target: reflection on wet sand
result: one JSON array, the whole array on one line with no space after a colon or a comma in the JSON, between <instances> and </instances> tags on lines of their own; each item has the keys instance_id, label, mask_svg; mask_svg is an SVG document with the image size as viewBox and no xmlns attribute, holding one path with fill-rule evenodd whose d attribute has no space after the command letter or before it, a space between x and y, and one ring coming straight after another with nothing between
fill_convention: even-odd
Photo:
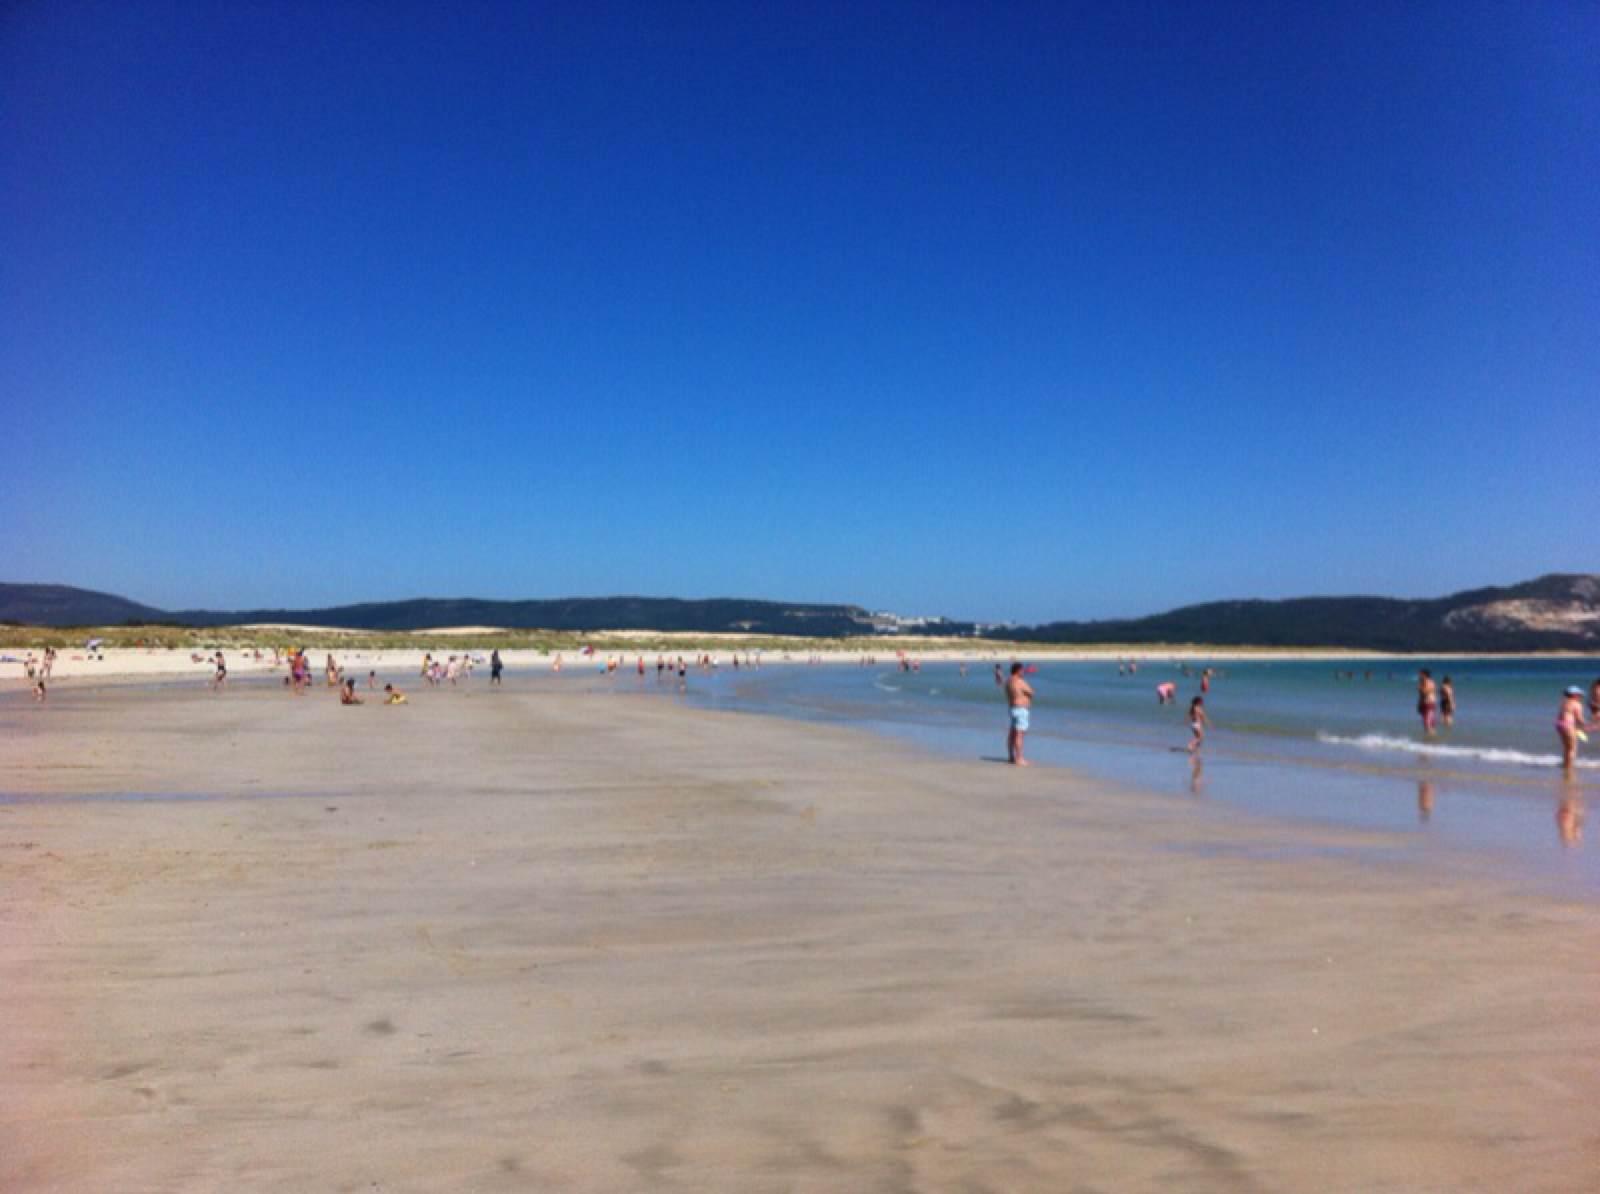
<instances>
[{"instance_id":1,"label":"reflection on wet sand","mask_svg":"<svg viewBox=\"0 0 1600 1194\"><path fill-rule=\"evenodd\" d=\"M1436 796L1436 788L1434 782L1430 780L1419 780L1417 792L1418 818L1421 823L1426 824L1430 819L1435 806Z\"/></svg>"},{"instance_id":2,"label":"reflection on wet sand","mask_svg":"<svg viewBox=\"0 0 1600 1194\"><path fill-rule=\"evenodd\" d=\"M1195 795L1203 795L1204 787L1204 766L1203 761L1199 754L1195 753L1191 758L1190 792Z\"/></svg>"},{"instance_id":3,"label":"reflection on wet sand","mask_svg":"<svg viewBox=\"0 0 1600 1194\"><path fill-rule=\"evenodd\" d=\"M1557 806L1556 821L1560 843L1565 847L1576 848L1581 844L1585 817L1585 810L1581 794L1575 784L1563 784L1562 794Z\"/></svg>"}]
</instances>

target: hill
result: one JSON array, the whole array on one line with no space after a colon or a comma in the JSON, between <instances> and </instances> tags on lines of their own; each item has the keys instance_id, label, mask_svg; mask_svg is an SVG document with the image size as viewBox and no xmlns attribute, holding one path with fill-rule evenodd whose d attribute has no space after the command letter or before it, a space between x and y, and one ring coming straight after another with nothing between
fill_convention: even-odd
<instances>
[{"instance_id":1,"label":"hill","mask_svg":"<svg viewBox=\"0 0 1600 1194\"><path fill-rule=\"evenodd\" d=\"M1434 599L1412 600L1367 596L1222 601L1189 606L1146 618L1052 624L992 630L991 639L1070 645L1183 643L1222 646L1330 647L1415 652L1510 652L1560 650L1600 652L1600 575L1557 574L1509 587L1479 589ZM727 599L689 600L632 596L519 601L426 598L301 610L283 609L163 611L113 595L57 585L0 584L0 621L51 627L154 623L201 627L271 623L395 632L471 625L553 631L643 630L830 638L871 634L887 623L858 606ZM940 623L941 633L971 633L969 623Z\"/></svg>"},{"instance_id":2,"label":"hill","mask_svg":"<svg viewBox=\"0 0 1600 1194\"><path fill-rule=\"evenodd\" d=\"M1005 630L1003 636L1012 640L1064 644L1125 643L1129 644L1196 643L1223 646L1333 647L1416 652L1509 652L1555 650L1600 651L1600 575L1551 574L1516 586L1472 590L1437 599L1411 600L1366 596L1222 601L1195 605L1140 619L1058 623Z\"/></svg>"},{"instance_id":3,"label":"hill","mask_svg":"<svg viewBox=\"0 0 1600 1194\"><path fill-rule=\"evenodd\" d=\"M577 598L528 601L428 598L311 609L257 609L238 611L164 611L111 595L56 585L0 584L0 621L52 627L117 625L135 622L201 627L278 623L363 630L402 631L473 625L564 631L645 630L831 637L871 633L867 612L860 607L731 599L692 600L640 597Z\"/></svg>"},{"instance_id":4,"label":"hill","mask_svg":"<svg viewBox=\"0 0 1600 1194\"><path fill-rule=\"evenodd\" d=\"M162 612L119 596L62 585L0 583L0 622L51 627L116 625L134 621L156 621L166 617Z\"/></svg>"}]
</instances>

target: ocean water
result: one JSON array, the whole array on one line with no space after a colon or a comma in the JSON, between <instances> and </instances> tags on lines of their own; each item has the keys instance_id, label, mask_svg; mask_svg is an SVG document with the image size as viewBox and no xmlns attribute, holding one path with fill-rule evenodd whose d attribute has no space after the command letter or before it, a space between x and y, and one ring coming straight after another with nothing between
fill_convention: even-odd
<instances>
[{"instance_id":1,"label":"ocean water","mask_svg":"<svg viewBox=\"0 0 1600 1194\"><path fill-rule=\"evenodd\" d=\"M1588 805L1600 806L1600 733L1584 747L1574 776L1563 776L1554 721L1563 688L1600 678L1600 658L1495 660L1256 662L1218 664L1205 703L1212 725L1198 764L1186 754L1188 701L1199 692L1199 666L1145 660L1136 674L1119 675L1116 663L1043 663L1029 678L1037 694L1026 749L1031 760L1191 799L1217 801L1254 814L1399 834L1416 850L1467 850L1479 861L1600 893L1600 847L1584 840ZM890 661L874 667L784 665L690 673L687 699L709 707L853 725L957 756L1003 761L1007 713L990 665L930 664L906 673ZM1416 668L1452 678L1457 696L1456 723L1425 739L1415 709ZM1154 686L1169 679L1179 687L1176 705L1159 706Z\"/></svg>"}]
</instances>

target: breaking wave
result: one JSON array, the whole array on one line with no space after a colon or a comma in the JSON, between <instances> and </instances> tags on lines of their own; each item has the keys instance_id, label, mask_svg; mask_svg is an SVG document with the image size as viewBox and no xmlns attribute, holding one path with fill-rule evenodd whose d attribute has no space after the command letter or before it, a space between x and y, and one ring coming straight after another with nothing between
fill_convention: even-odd
<instances>
[{"instance_id":1,"label":"breaking wave","mask_svg":"<svg viewBox=\"0 0 1600 1194\"><path fill-rule=\"evenodd\" d=\"M1435 758L1458 758L1511 766L1559 768L1562 758L1556 754L1533 754L1509 748L1473 747L1421 742L1405 738L1373 733L1351 737L1319 733L1317 739L1326 744L1349 746L1368 751L1403 752ZM1600 769L1600 761L1579 759L1577 767L1587 769Z\"/></svg>"}]
</instances>

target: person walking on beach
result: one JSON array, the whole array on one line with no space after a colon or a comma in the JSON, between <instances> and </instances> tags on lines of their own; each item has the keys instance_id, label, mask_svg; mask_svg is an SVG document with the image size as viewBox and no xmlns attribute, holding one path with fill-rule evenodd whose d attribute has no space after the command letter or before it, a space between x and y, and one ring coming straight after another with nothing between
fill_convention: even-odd
<instances>
[{"instance_id":1,"label":"person walking on beach","mask_svg":"<svg viewBox=\"0 0 1600 1194\"><path fill-rule=\"evenodd\" d=\"M492 651L490 662L491 672L491 685L500 686L502 682L503 664L497 648Z\"/></svg>"},{"instance_id":2,"label":"person walking on beach","mask_svg":"<svg viewBox=\"0 0 1600 1194\"><path fill-rule=\"evenodd\" d=\"M1563 770L1570 774L1575 766L1579 741L1584 734L1584 692L1579 686L1570 686L1565 691L1555 722L1555 726L1563 753Z\"/></svg>"},{"instance_id":3,"label":"person walking on beach","mask_svg":"<svg viewBox=\"0 0 1600 1194\"><path fill-rule=\"evenodd\" d=\"M1019 766L1029 766L1024 757L1024 737L1029 728L1033 690L1023 677L1023 666L1019 661L1012 664L1010 677L1003 684L1008 706L1010 725L1007 740L1008 759L1011 764Z\"/></svg>"},{"instance_id":4,"label":"person walking on beach","mask_svg":"<svg viewBox=\"0 0 1600 1194\"><path fill-rule=\"evenodd\" d=\"M1435 729L1437 705L1437 688L1428 669L1421 669L1418 675L1418 699L1417 710L1422 722L1425 735L1432 736Z\"/></svg>"},{"instance_id":5,"label":"person walking on beach","mask_svg":"<svg viewBox=\"0 0 1600 1194\"><path fill-rule=\"evenodd\" d=\"M1197 754L1203 744L1208 720L1205 710L1203 696L1196 696L1192 699L1189 709L1189 716L1192 739L1187 749L1190 754Z\"/></svg>"},{"instance_id":6,"label":"person walking on beach","mask_svg":"<svg viewBox=\"0 0 1600 1194\"><path fill-rule=\"evenodd\" d=\"M1456 705L1452 679L1446 675L1439 684L1440 713L1443 723L1447 728L1453 725Z\"/></svg>"},{"instance_id":7,"label":"person walking on beach","mask_svg":"<svg viewBox=\"0 0 1600 1194\"><path fill-rule=\"evenodd\" d=\"M220 690L225 686L227 678L227 670L223 651L219 649L215 654L214 662L215 666L214 676L211 685L213 691Z\"/></svg>"}]
</instances>

